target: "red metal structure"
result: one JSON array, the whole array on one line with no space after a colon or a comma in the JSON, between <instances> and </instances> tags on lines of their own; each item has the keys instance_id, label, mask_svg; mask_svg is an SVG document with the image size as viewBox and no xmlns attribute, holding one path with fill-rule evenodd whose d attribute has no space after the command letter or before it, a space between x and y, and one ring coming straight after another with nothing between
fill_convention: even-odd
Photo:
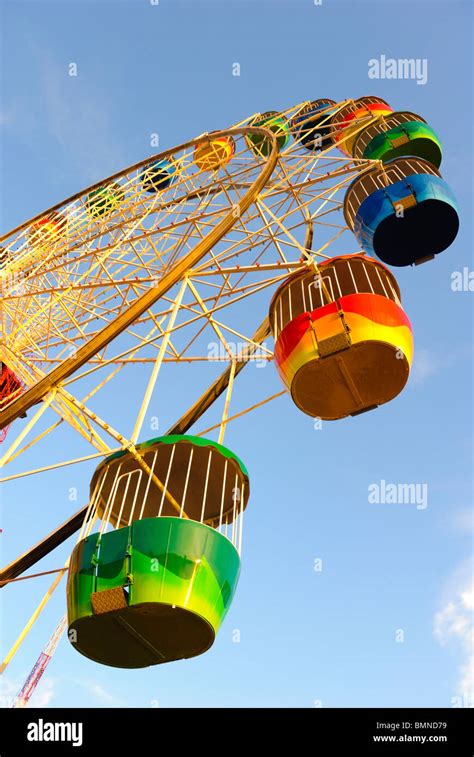
<instances>
[{"instance_id":1,"label":"red metal structure","mask_svg":"<svg viewBox=\"0 0 474 757\"><path fill-rule=\"evenodd\" d=\"M44 649L43 649L22 688L19 692L12 707L17 708L26 707L55 651L65 629L66 625L67 617L63 616L57 626L53 634Z\"/></svg>"},{"instance_id":2,"label":"red metal structure","mask_svg":"<svg viewBox=\"0 0 474 757\"><path fill-rule=\"evenodd\" d=\"M23 392L23 387L21 382L11 369L4 363L0 363L1 368L0 377L0 411L2 410L6 399L12 400L18 396ZM7 426L0 430L0 442L3 442L7 434L9 426Z\"/></svg>"}]
</instances>

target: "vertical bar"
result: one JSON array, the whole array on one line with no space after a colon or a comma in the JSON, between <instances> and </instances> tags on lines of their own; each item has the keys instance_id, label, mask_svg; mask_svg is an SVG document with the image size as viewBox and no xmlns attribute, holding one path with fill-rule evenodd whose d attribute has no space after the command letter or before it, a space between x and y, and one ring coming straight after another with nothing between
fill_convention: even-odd
<instances>
[{"instance_id":1,"label":"vertical bar","mask_svg":"<svg viewBox=\"0 0 474 757\"><path fill-rule=\"evenodd\" d=\"M186 477L184 489L181 506L180 515L179 517L182 518L187 491L191 468L194 450L195 448L191 447L189 460Z\"/></svg>"},{"instance_id":2,"label":"vertical bar","mask_svg":"<svg viewBox=\"0 0 474 757\"><path fill-rule=\"evenodd\" d=\"M375 293L371 282L364 262L362 260L362 265L370 288L372 293L374 294Z\"/></svg>"},{"instance_id":3,"label":"vertical bar","mask_svg":"<svg viewBox=\"0 0 474 757\"><path fill-rule=\"evenodd\" d=\"M303 303L303 312L307 312L306 303L305 289L303 281L303 276L301 279L301 287Z\"/></svg>"},{"instance_id":4,"label":"vertical bar","mask_svg":"<svg viewBox=\"0 0 474 757\"><path fill-rule=\"evenodd\" d=\"M110 469L110 467L106 466L105 470L102 474L92 494L83 522L78 538L78 542L84 537L87 530L87 525L91 515L92 510L96 511L97 507L94 507L94 503L99 500L104 484Z\"/></svg>"},{"instance_id":5,"label":"vertical bar","mask_svg":"<svg viewBox=\"0 0 474 757\"><path fill-rule=\"evenodd\" d=\"M386 297L389 298L389 296L385 287L385 285L382 277L379 271L379 266L377 265L376 264L375 268L377 275L383 290Z\"/></svg>"},{"instance_id":6,"label":"vertical bar","mask_svg":"<svg viewBox=\"0 0 474 757\"><path fill-rule=\"evenodd\" d=\"M355 293L359 293L359 292L354 275L353 274L351 263L349 261L348 265L349 271L351 275L352 280L354 285Z\"/></svg>"},{"instance_id":7,"label":"vertical bar","mask_svg":"<svg viewBox=\"0 0 474 757\"><path fill-rule=\"evenodd\" d=\"M140 520L143 518L143 514L149 491L152 480L152 474L154 473L154 469L158 455L158 450L155 450L155 452L152 464L150 467L151 472L148 477L148 482L144 494L143 501L138 520Z\"/></svg>"},{"instance_id":8,"label":"vertical bar","mask_svg":"<svg viewBox=\"0 0 474 757\"><path fill-rule=\"evenodd\" d=\"M105 529L109 519L111 510L112 510L115 492L123 463L119 463L115 477L104 511L102 518L102 522L99 530L99 534L102 534Z\"/></svg>"},{"instance_id":9,"label":"vertical bar","mask_svg":"<svg viewBox=\"0 0 474 757\"><path fill-rule=\"evenodd\" d=\"M233 497L233 510L232 523L231 540L234 544L234 537L236 522L236 500L237 494L236 494L238 479L238 474L236 473L235 477L234 486L233 493L232 491ZM239 495L240 497L240 490Z\"/></svg>"},{"instance_id":10,"label":"vertical bar","mask_svg":"<svg viewBox=\"0 0 474 757\"><path fill-rule=\"evenodd\" d=\"M120 508L116 523L116 527L120 529L120 523L125 503L126 495L127 495L133 473L132 471L127 473L127 472L123 474L123 477L126 478L125 490L122 497L121 507Z\"/></svg>"},{"instance_id":11,"label":"vertical bar","mask_svg":"<svg viewBox=\"0 0 474 757\"><path fill-rule=\"evenodd\" d=\"M221 502L220 511L219 522L219 526L222 526L223 508L226 483L228 461L226 458L224 469L224 473L222 491Z\"/></svg>"},{"instance_id":12,"label":"vertical bar","mask_svg":"<svg viewBox=\"0 0 474 757\"><path fill-rule=\"evenodd\" d=\"M147 409L148 409L151 398L162 363L167 346L169 342L171 331L174 325L184 294L187 284L187 278L184 278L173 306L166 331L162 338L159 350L147 387L130 440L133 444L137 441Z\"/></svg>"},{"instance_id":13,"label":"vertical bar","mask_svg":"<svg viewBox=\"0 0 474 757\"><path fill-rule=\"evenodd\" d=\"M236 362L235 357L232 361L231 366L225 401L222 418L219 434L218 441L219 445L223 443L227 422L230 401L232 394L234 380L236 367Z\"/></svg>"},{"instance_id":14,"label":"vertical bar","mask_svg":"<svg viewBox=\"0 0 474 757\"><path fill-rule=\"evenodd\" d=\"M240 556L242 549L242 531L243 527L244 509L244 502L245 498L244 496L245 482L242 483L241 502L241 508L239 526L239 544L238 551Z\"/></svg>"},{"instance_id":15,"label":"vertical bar","mask_svg":"<svg viewBox=\"0 0 474 757\"><path fill-rule=\"evenodd\" d=\"M158 515L158 517L161 516L162 511L166 492L167 490L168 482L171 470L173 460L176 446L174 444L173 446L168 467L168 469L161 500Z\"/></svg>"},{"instance_id":16,"label":"vertical bar","mask_svg":"<svg viewBox=\"0 0 474 757\"><path fill-rule=\"evenodd\" d=\"M334 275L335 281L337 285L337 288L339 293L339 297L342 297L342 293L338 277L336 267L334 266L331 270ZM331 281L331 277L329 277L330 282Z\"/></svg>"},{"instance_id":17,"label":"vertical bar","mask_svg":"<svg viewBox=\"0 0 474 757\"><path fill-rule=\"evenodd\" d=\"M138 477L138 481L136 487L131 509L128 521L129 526L133 521L133 515L135 510L136 504L137 499L141 483L142 476L143 474L143 470L139 468L138 472L139 476ZM137 471L133 471L134 474Z\"/></svg>"},{"instance_id":18,"label":"vertical bar","mask_svg":"<svg viewBox=\"0 0 474 757\"><path fill-rule=\"evenodd\" d=\"M208 484L210 468L212 455L212 448L210 448L207 468L206 475L204 491L203 498L201 514L201 523L204 523L205 505L207 494Z\"/></svg>"},{"instance_id":19,"label":"vertical bar","mask_svg":"<svg viewBox=\"0 0 474 757\"><path fill-rule=\"evenodd\" d=\"M312 295L312 290L315 285L316 287L316 282L313 280L312 284L308 287L308 291L310 302L310 308L311 312L315 309L314 306ZM320 276L319 271L318 274L319 278Z\"/></svg>"}]
</instances>

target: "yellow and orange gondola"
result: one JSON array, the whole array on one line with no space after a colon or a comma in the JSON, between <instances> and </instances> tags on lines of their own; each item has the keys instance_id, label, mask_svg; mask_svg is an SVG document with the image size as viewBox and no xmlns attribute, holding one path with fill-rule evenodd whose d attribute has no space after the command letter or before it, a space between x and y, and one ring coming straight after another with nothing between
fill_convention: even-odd
<instances>
[{"instance_id":1,"label":"yellow and orange gondola","mask_svg":"<svg viewBox=\"0 0 474 757\"><path fill-rule=\"evenodd\" d=\"M286 279L274 295L270 307L270 323L275 340L275 363L280 376L298 408L314 417L331 420L358 414L388 402L400 393L407 381L413 352L413 341L410 323L401 305L399 288L393 275L384 265L362 254L337 257L326 261L318 267L296 272Z\"/></svg>"}]
</instances>

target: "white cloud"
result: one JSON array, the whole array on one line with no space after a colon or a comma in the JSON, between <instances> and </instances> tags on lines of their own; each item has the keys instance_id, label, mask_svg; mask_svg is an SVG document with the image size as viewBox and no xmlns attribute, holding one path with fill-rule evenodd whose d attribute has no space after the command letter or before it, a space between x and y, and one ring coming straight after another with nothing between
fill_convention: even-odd
<instances>
[{"instance_id":1,"label":"white cloud","mask_svg":"<svg viewBox=\"0 0 474 757\"><path fill-rule=\"evenodd\" d=\"M411 381L416 384L421 385L433 376L448 368L452 368L458 362L463 361L472 360L473 346L469 344L458 348L448 353L440 354L428 349L415 347L411 372Z\"/></svg>"},{"instance_id":2,"label":"white cloud","mask_svg":"<svg viewBox=\"0 0 474 757\"><path fill-rule=\"evenodd\" d=\"M461 594L461 600L464 607L471 612L474 611L474 584L469 589Z\"/></svg>"},{"instance_id":3,"label":"white cloud","mask_svg":"<svg viewBox=\"0 0 474 757\"><path fill-rule=\"evenodd\" d=\"M123 159L114 137L115 132L110 117L110 103L107 93L104 89L89 83L87 88L82 87L81 68L77 79L68 75L67 68L52 57L49 51L42 50L38 52L39 66L39 84L43 98L47 126L61 147L70 157L76 168L82 171L89 180L97 180L97 165L105 174L117 171L122 167Z\"/></svg>"},{"instance_id":4,"label":"white cloud","mask_svg":"<svg viewBox=\"0 0 474 757\"><path fill-rule=\"evenodd\" d=\"M15 103L3 109L0 113L0 126L13 126L15 122L16 118L17 111Z\"/></svg>"},{"instance_id":5,"label":"white cloud","mask_svg":"<svg viewBox=\"0 0 474 757\"><path fill-rule=\"evenodd\" d=\"M21 686L16 682L2 675L0 678L0 708L7 708L11 707Z\"/></svg>"},{"instance_id":6,"label":"white cloud","mask_svg":"<svg viewBox=\"0 0 474 757\"><path fill-rule=\"evenodd\" d=\"M84 689L87 693L88 697L105 706L112 706L119 707L124 705L119 698L107 690L98 682L92 679L65 678L64 681L71 683Z\"/></svg>"},{"instance_id":7,"label":"white cloud","mask_svg":"<svg viewBox=\"0 0 474 757\"><path fill-rule=\"evenodd\" d=\"M412 369L411 374L411 378L412 382L419 385L425 383L425 381L438 372L438 364L439 356L437 359L429 350L421 349L414 352Z\"/></svg>"},{"instance_id":8,"label":"white cloud","mask_svg":"<svg viewBox=\"0 0 474 757\"><path fill-rule=\"evenodd\" d=\"M464 577L464 582L456 587L451 598L434 617L434 634L442 645L447 645L453 643L460 648L463 658L459 673L459 677L456 694L471 707L474 702L474 631L472 614L474 609L474 581L472 572L468 577Z\"/></svg>"},{"instance_id":9,"label":"white cloud","mask_svg":"<svg viewBox=\"0 0 474 757\"><path fill-rule=\"evenodd\" d=\"M56 695L54 681L49 678L41 678L28 704L30 707L47 707ZM15 701L22 684L2 676L0 679L0 707L4 708L8 708L12 707Z\"/></svg>"},{"instance_id":10,"label":"white cloud","mask_svg":"<svg viewBox=\"0 0 474 757\"><path fill-rule=\"evenodd\" d=\"M0 127L14 129L18 139L37 150L38 133L46 132L57 142L58 156L49 153L51 167L60 172L63 163L66 170L78 176L80 181L88 184L117 171L125 165L123 151L117 138L117 130L114 124L112 110L113 103L104 82L90 78L85 61L78 64L78 77L69 76L68 65L54 57L50 50L43 47L36 40L32 45L31 55L34 62L36 97L28 100L21 95L4 104L0 113Z\"/></svg>"},{"instance_id":11,"label":"white cloud","mask_svg":"<svg viewBox=\"0 0 474 757\"><path fill-rule=\"evenodd\" d=\"M474 529L474 513L471 507L463 508L453 512L449 519L451 527L462 533L471 533Z\"/></svg>"},{"instance_id":12,"label":"white cloud","mask_svg":"<svg viewBox=\"0 0 474 757\"><path fill-rule=\"evenodd\" d=\"M35 691L30 700L30 707L36 708L47 707L56 695L53 679L48 678L44 678L40 680Z\"/></svg>"},{"instance_id":13,"label":"white cloud","mask_svg":"<svg viewBox=\"0 0 474 757\"><path fill-rule=\"evenodd\" d=\"M111 705L116 704L118 701L116 697L112 694L105 690L100 684L96 683L89 683L88 686L90 693L98 700L106 704Z\"/></svg>"}]
</instances>

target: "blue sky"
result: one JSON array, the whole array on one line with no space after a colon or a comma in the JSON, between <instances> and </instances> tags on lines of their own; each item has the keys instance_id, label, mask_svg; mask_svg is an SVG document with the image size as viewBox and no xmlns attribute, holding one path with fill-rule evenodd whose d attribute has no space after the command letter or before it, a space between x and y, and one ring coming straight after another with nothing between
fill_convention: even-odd
<instances>
[{"instance_id":1,"label":"blue sky","mask_svg":"<svg viewBox=\"0 0 474 757\"><path fill-rule=\"evenodd\" d=\"M90 184L151 154L150 134L158 133L162 150L213 129L222 128L255 112L287 107L307 99L380 95L396 109L419 112L440 135L445 151L441 171L456 193L461 211L461 229L453 246L428 265L395 271L415 334L415 366L408 386L396 401L362 417L324 424L320 431L284 397L232 425L225 441L247 464L253 492L244 529L243 567L236 598L212 650L196 659L138 671L122 671L99 666L78 655L64 638L32 703L59 706L315 706L449 706L466 692L469 631L466 611L472 606L472 291L452 292L451 275L472 264L472 79L470 56L470 2L399 2L353 2L297 0L239 2L119 1L9 2L2 2L1 224L3 232ZM1 561L4 565L85 502L94 463L2 485ZM5 675L4 696L10 696L24 680L65 608L65 589L58 590ZM2 589L1 647L7 651L50 581L45 577ZM368 485L379 480L428 484L428 507L368 504ZM428 81L368 79L368 60L381 56L428 60ZM280 390L274 367L259 370L251 366L238 379L243 404ZM60 435L9 468L11 473L62 459L66 440ZM166 407L159 411L163 429L177 417L179 398L170 381ZM43 561L44 569L61 566L73 545L69 543ZM78 77L67 76L70 62L77 63ZM231 76L234 62L241 65L241 77ZM71 487L77 489L77 502L69 501ZM72 441L67 457L77 451Z\"/></svg>"}]
</instances>

